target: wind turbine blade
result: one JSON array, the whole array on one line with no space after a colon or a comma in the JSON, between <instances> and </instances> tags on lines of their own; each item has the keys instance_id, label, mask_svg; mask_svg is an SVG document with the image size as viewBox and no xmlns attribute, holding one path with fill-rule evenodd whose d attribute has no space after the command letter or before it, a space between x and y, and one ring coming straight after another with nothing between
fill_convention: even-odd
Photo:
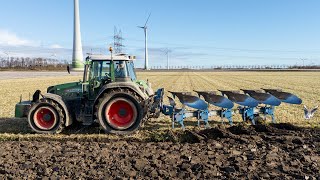
<instances>
[{"instance_id":1,"label":"wind turbine blade","mask_svg":"<svg viewBox=\"0 0 320 180\"><path fill-rule=\"evenodd\" d=\"M136 26L139 28L145 29L143 28L145 27L140 26Z\"/></svg>"},{"instance_id":2,"label":"wind turbine blade","mask_svg":"<svg viewBox=\"0 0 320 180\"><path fill-rule=\"evenodd\" d=\"M151 12L148 17L144 27L146 27L147 24L151 15Z\"/></svg>"}]
</instances>

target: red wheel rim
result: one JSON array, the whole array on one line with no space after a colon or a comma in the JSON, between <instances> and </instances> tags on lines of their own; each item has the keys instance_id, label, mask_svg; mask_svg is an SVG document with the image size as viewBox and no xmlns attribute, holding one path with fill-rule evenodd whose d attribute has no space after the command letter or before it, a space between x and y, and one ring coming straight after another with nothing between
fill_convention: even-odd
<instances>
[{"instance_id":1,"label":"red wheel rim","mask_svg":"<svg viewBox=\"0 0 320 180\"><path fill-rule=\"evenodd\" d=\"M54 110L50 107L40 107L39 110L38 108L34 114L34 122L37 127L42 130L48 130L53 128L56 124L57 120L57 116Z\"/></svg>"},{"instance_id":2,"label":"red wheel rim","mask_svg":"<svg viewBox=\"0 0 320 180\"><path fill-rule=\"evenodd\" d=\"M137 110L134 104L129 100L122 98L116 98L110 102L106 108L105 114L106 116L107 121L111 127L112 127L116 129L126 129L133 125L137 117Z\"/></svg>"}]
</instances>

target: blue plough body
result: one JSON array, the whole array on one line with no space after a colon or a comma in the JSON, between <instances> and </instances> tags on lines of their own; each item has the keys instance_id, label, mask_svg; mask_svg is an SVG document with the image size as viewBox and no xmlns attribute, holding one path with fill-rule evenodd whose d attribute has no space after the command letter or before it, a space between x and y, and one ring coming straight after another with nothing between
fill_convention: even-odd
<instances>
[{"instance_id":1,"label":"blue plough body","mask_svg":"<svg viewBox=\"0 0 320 180\"><path fill-rule=\"evenodd\" d=\"M268 89L264 89L264 93L260 90L241 90L245 93L241 93L238 91L220 91L222 95L218 95L216 92L210 91L194 91L198 93L198 97L191 94L191 92L170 92L173 98L169 97L170 105L165 105L161 102L160 108L162 113L170 117L172 121L172 128L174 128L176 123L180 124L183 129L185 128L184 121L188 118L195 117L198 122L198 126L200 126L201 122L204 122L206 128L210 127L209 122L210 117L216 116L221 118L222 124L225 118L230 123L228 124L233 125L232 115L237 114L241 114L242 120L245 121L250 121L255 126L257 119L261 119L266 120L267 116L271 117L272 123L276 123L274 112L276 107L280 105L283 102L291 104L301 104L302 100L294 95L280 90ZM183 107L178 108L174 100L177 96ZM157 96L163 95L164 89L158 89ZM210 105L217 107L220 109L211 109ZM234 104L238 104L237 108L233 108ZM199 97L203 96L204 100Z\"/></svg>"}]
</instances>

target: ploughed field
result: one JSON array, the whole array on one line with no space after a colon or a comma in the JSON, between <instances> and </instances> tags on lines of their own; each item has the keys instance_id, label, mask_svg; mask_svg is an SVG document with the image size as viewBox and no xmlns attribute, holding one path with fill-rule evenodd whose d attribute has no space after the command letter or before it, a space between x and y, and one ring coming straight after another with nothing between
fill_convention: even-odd
<instances>
[{"instance_id":1,"label":"ploughed field","mask_svg":"<svg viewBox=\"0 0 320 180\"><path fill-rule=\"evenodd\" d=\"M156 138L148 141L140 141L136 139L122 139L114 140L94 138L83 140L76 139L72 140L60 139L56 141L49 139L44 139L24 141L7 141L1 142L0 155L0 178L21 179L25 178L32 179L47 177L53 179L59 178L103 179L127 178L138 179L150 178L155 179L241 179L268 179L272 178L281 179L320 179L319 169L320 163L320 135L319 130L311 129L300 129L288 124L279 124L272 126L258 125L254 127L235 126L227 128L218 126L214 128L200 131L186 131L182 133L168 132L162 137L169 142L156 142Z\"/></svg>"},{"instance_id":2,"label":"ploughed field","mask_svg":"<svg viewBox=\"0 0 320 180\"><path fill-rule=\"evenodd\" d=\"M276 119L279 124L275 125L268 124L271 120L267 118L267 124L252 126L241 122L240 116L234 115L235 126L231 127L226 124L221 124L219 118L211 118L210 122L212 129L197 128L195 119L188 119L186 123L188 131L181 131L178 124L176 129L172 130L170 119L162 115L157 119L152 119L138 132L132 135L123 137L104 134L98 127L70 127L61 134L57 135L41 135L32 133L25 119L14 119L14 105L19 101L21 93L24 100L29 99L29 94L38 89L45 93L47 87L52 85L79 80L82 76L78 74L68 75L63 72L54 78L51 74L47 76L29 74L21 77L21 72L17 72L16 78L13 72L7 79L0 79L2 85L0 89L0 176L18 179L27 177L34 178L46 176L51 177L74 177L91 178L126 177L137 178L147 176L166 178L178 177L182 179L189 178L270 178L305 179L320 178L320 116L318 112L310 122L303 119L303 105L292 105L282 104L276 108ZM279 88L299 96L308 107L318 105L320 98L320 73L316 72L202 72L138 72L139 79L149 80L154 90L161 87L173 91L212 90L229 90L271 88ZM166 92L164 100L168 104L167 96L172 96Z\"/></svg>"}]
</instances>

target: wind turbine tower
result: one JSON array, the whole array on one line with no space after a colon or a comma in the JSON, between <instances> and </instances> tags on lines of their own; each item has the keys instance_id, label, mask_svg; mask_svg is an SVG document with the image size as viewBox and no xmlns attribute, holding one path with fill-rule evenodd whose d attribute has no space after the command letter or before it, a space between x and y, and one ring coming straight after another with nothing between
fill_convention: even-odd
<instances>
[{"instance_id":1,"label":"wind turbine tower","mask_svg":"<svg viewBox=\"0 0 320 180\"><path fill-rule=\"evenodd\" d=\"M167 70L171 69L170 68L169 63L169 54L171 51L171 50L167 48L164 50L166 57L167 55Z\"/></svg>"},{"instance_id":2,"label":"wind turbine tower","mask_svg":"<svg viewBox=\"0 0 320 180\"><path fill-rule=\"evenodd\" d=\"M145 39L145 64L144 68L145 70L149 70L148 63L148 48L147 44L148 36L147 32L148 34L147 29L148 29L147 26L148 21L151 15L151 12L148 17L144 26L137 26L140 28L144 29Z\"/></svg>"},{"instance_id":3,"label":"wind turbine tower","mask_svg":"<svg viewBox=\"0 0 320 180\"><path fill-rule=\"evenodd\" d=\"M81 38L80 25L79 5L79 0L74 0L74 30L73 49L72 66L72 70L75 71L83 71L83 55Z\"/></svg>"}]
</instances>

